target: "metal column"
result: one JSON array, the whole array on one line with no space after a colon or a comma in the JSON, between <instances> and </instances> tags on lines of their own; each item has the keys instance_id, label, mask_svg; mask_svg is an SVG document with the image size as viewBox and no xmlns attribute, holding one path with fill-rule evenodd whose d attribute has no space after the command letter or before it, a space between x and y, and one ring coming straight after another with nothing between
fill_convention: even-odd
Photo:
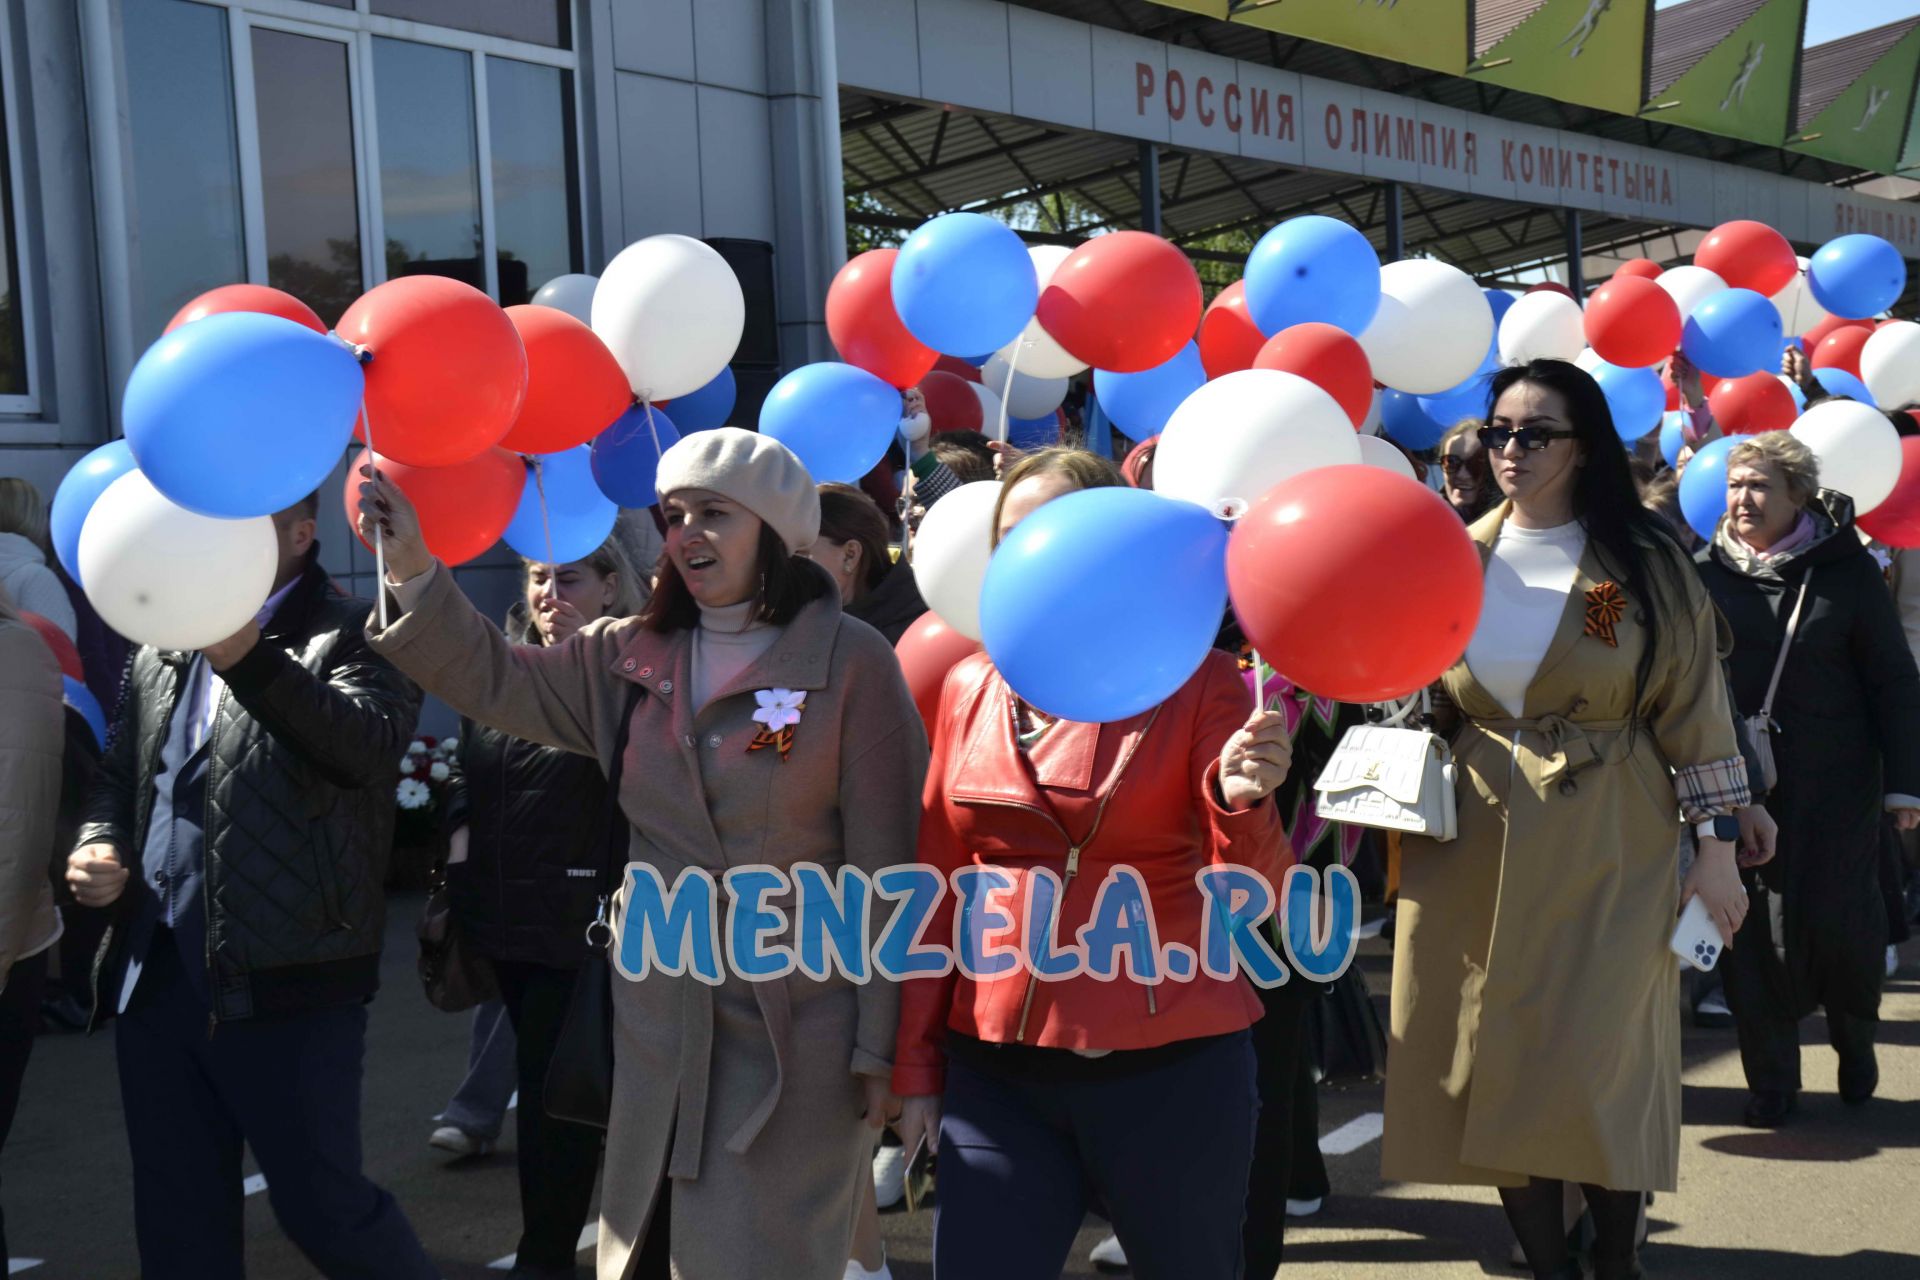
<instances>
[{"instance_id":1,"label":"metal column","mask_svg":"<svg viewBox=\"0 0 1920 1280\"><path fill-rule=\"evenodd\" d=\"M1567 285L1577 300L1583 299L1585 293L1584 280L1584 255L1581 216L1577 210L1568 210L1565 220L1565 240L1568 263L1568 276Z\"/></svg>"},{"instance_id":2,"label":"metal column","mask_svg":"<svg viewBox=\"0 0 1920 1280\"><path fill-rule=\"evenodd\" d=\"M1159 156L1156 143L1144 141L1139 144L1139 176L1141 211L1140 220L1141 230L1157 235L1163 233L1160 203L1161 190Z\"/></svg>"},{"instance_id":3,"label":"metal column","mask_svg":"<svg viewBox=\"0 0 1920 1280\"><path fill-rule=\"evenodd\" d=\"M1385 228L1385 249L1384 260L1389 263L1402 260L1405 256L1402 191L1399 183L1390 181L1383 184L1383 205Z\"/></svg>"}]
</instances>

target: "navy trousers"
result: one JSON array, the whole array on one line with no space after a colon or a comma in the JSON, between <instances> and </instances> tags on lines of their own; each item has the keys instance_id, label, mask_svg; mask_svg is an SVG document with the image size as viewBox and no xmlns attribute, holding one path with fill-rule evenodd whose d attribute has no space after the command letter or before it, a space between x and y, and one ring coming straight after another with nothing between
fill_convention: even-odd
<instances>
[{"instance_id":1,"label":"navy trousers","mask_svg":"<svg viewBox=\"0 0 1920 1280\"><path fill-rule=\"evenodd\" d=\"M360 1004L281 1018L224 1022L209 1035L209 1012L190 987L174 946L153 945L128 1009L116 1022L119 1075L133 1161L136 1228L143 1280L239 1280L244 1277L242 1143L251 1147L267 1182L267 1194L280 1225L322 1275L339 1280L430 1280L438 1274L394 1198L363 1175L360 1106L367 1010Z\"/></svg>"},{"instance_id":2,"label":"navy trousers","mask_svg":"<svg viewBox=\"0 0 1920 1280\"><path fill-rule=\"evenodd\" d=\"M950 1057L938 1156L938 1209L934 1247L936 1280L1057 1280L1089 1207L1109 1217L1137 1280L1236 1280L1241 1274L1242 1232L1259 1101L1251 1037L1241 1031L1161 1066L1091 1080L1043 1081L981 1070Z\"/></svg>"}]
</instances>

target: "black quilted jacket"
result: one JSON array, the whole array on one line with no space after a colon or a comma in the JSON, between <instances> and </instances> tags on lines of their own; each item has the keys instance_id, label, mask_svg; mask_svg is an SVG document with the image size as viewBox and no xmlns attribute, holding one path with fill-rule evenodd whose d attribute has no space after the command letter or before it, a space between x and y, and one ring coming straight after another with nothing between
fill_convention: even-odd
<instances>
[{"instance_id":1,"label":"black quilted jacket","mask_svg":"<svg viewBox=\"0 0 1920 1280\"><path fill-rule=\"evenodd\" d=\"M367 1000L376 991L385 912L383 885L390 848L399 764L420 709L417 687L371 651L363 632L370 604L340 595L318 564L317 548L302 577L266 626L261 643L222 676L225 687L212 735L205 821L209 976L217 1021L289 1013ZM150 891L140 871L159 757L193 655L142 647L135 654L110 749L88 797L76 843L109 842L132 870L127 891L115 905L116 921ZM95 963L96 1010L111 1014L124 966L119 928L110 928Z\"/></svg>"}]
</instances>

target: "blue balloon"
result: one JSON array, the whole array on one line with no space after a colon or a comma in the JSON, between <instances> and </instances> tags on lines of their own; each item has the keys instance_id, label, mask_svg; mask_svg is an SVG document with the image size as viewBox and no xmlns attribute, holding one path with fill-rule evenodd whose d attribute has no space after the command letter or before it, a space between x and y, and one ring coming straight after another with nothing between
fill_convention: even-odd
<instances>
[{"instance_id":1,"label":"blue balloon","mask_svg":"<svg viewBox=\"0 0 1920 1280\"><path fill-rule=\"evenodd\" d=\"M1816 251L1807 268L1808 283L1815 300L1831 314L1844 319L1865 319L1891 307L1904 292L1907 278L1906 263L1898 250L1882 237L1865 234L1850 234L1833 239Z\"/></svg>"},{"instance_id":2,"label":"blue balloon","mask_svg":"<svg viewBox=\"0 0 1920 1280\"><path fill-rule=\"evenodd\" d=\"M1767 297L1743 288L1729 288L1712 295L1698 305L1684 325L1682 351L1698 369L1722 378L1739 377L1762 370L1777 369L1784 338L1780 313Z\"/></svg>"},{"instance_id":3,"label":"blue balloon","mask_svg":"<svg viewBox=\"0 0 1920 1280\"><path fill-rule=\"evenodd\" d=\"M1392 389L1383 389L1380 393L1380 416L1384 433L1407 449L1418 452L1435 447L1452 424L1439 423L1427 413L1419 397Z\"/></svg>"},{"instance_id":4,"label":"blue balloon","mask_svg":"<svg viewBox=\"0 0 1920 1280\"><path fill-rule=\"evenodd\" d=\"M1015 448L1026 452L1060 444L1060 422L1053 413L1032 419L1009 418L1009 431L1008 442Z\"/></svg>"},{"instance_id":5,"label":"blue balloon","mask_svg":"<svg viewBox=\"0 0 1920 1280\"><path fill-rule=\"evenodd\" d=\"M60 482L50 509L50 533L57 558L74 582L84 587L79 570L78 550L82 527L97 498L114 481L138 467L125 439L112 441L89 452L70 469Z\"/></svg>"},{"instance_id":6,"label":"blue balloon","mask_svg":"<svg viewBox=\"0 0 1920 1280\"><path fill-rule=\"evenodd\" d=\"M1193 676L1213 644L1226 603L1226 527L1203 508L1146 490L1121 487L1075 491L1049 502L1021 521L1004 539L989 562L980 598L982 640L997 669L1019 696L1053 716L1086 723L1105 723L1135 716L1165 701Z\"/></svg>"},{"instance_id":7,"label":"blue balloon","mask_svg":"<svg viewBox=\"0 0 1920 1280\"><path fill-rule=\"evenodd\" d=\"M1602 362L1589 371L1608 402L1616 431L1622 440L1631 445L1660 427L1666 403L1665 388L1658 374L1651 368L1626 368Z\"/></svg>"},{"instance_id":8,"label":"blue balloon","mask_svg":"<svg viewBox=\"0 0 1920 1280\"><path fill-rule=\"evenodd\" d=\"M599 548L612 533L619 507L602 493L594 480L590 445L581 445L571 449L535 457L519 504L502 537L511 549L526 559L547 563L563 564L583 560Z\"/></svg>"},{"instance_id":9,"label":"blue balloon","mask_svg":"<svg viewBox=\"0 0 1920 1280\"><path fill-rule=\"evenodd\" d=\"M1736 437L1723 437L1704 446L1690 459L1680 481L1678 495L1682 513L1688 524L1702 539L1710 540L1727 509L1727 456L1740 440Z\"/></svg>"},{"instance_id":10,"label":"blue balloon","mask_svg":"<svg viewBox=\"0 0 1920 1280\"><path fill-rule=\"evenodd\" d=\"M1683 410L1667 411L1663 416L1659 442L1661 454L1669 467L1677 467L1681 450L1686 446L1685 431L1687 415Z\"/></svg>"},{"instance_id":11,"label":"blue balloon","mask_svg":"<svg viewBox=\"0 0 1920 1280\"><path fill-rule=\"evenodd\" d=\"M309 496L332 472L352 435L365 387L357 358L340 340L278 316L233 311L209 316L161 337L142 355L129 380L123 400L124 432L141 470L164 496L188 510L213 517L242 518L273 514Z\"/></svg>"},{"instance_id":12,"label":"blue balloon","mask_svg":"<svg viewBox=\"0 0 1920 1280\"><path fill-rule=\"evenodd\" d=\"M661 408L636 404L600 432L590 445L591 472L599 490L619 507L643 508L655 505L658 499L655 487L658 463L662 454L681 438L675 423Z\"/></svg>"},{"instance_id":13,"label":"blue balloon","mask_svg":"<svg viewBox=\"0 0 1920 1280\"><path fill-rule=\"evenodd\" d=\"M1865 383L1856 376L1840 368L1829 367L1813 370L1813 376L1830 396L1850 398L1877 409L1877 403Z\"/></svg>"},{"instance_id":14,"label":"blue balloon","mask_svg":"<svg viewBox=\"0 0 1920 1280\"><path fill-rule=\"evenodd\" d=\"M758 430L788 446L817 482L856 483L881 461L896 435L901 413L901 392L875 375L851 365L823 362L799 366L777 382L762 405Z\"/></svg>"},{"instance_id":15,"label":"blue balloon","mask_svg":"<svg viewBox=\"0 0 1920 1280\"><path fill-rule=\"evenodd\" d=\"M1807 406L1807 394L1797 381L1789 378L1783 381L1794 400L1798 411L1803 412Z\"/></svg>"},{"instance_id":16,"label":"blue balloon","mask_svg":"<svg viewBox=\"0 0 1920 1280\"><path fill-rule=\"evenodd\" d=\"M1022 240L1007 224L977 213L950 213L936 217L910 234L900 249L890 277L891 296L901 321L915 338L938 352L963 357L972 352L995 352L1019 336L1034 313L1039 291L1036 272Z\"/></svg>"},{"instance_id":17,"label":"blue balloon","mask_svg":"<svg viewBox=\"0 0 1920 1280\"><path fill-rule=\"evenodd\" d=\"M1484 422L1490 409L1491 379L1497 369L1484 367L1457 386L1432 396L1419 397L1419 407L1428 419L1442 428L1442 433L1465 418Z\"/></svg>"},{"instance_id":18,"label":"blue balloon","mask_svg":"<svg viewBox=\"0 0 1920 1280\"><path fill-rule=\"evenodd\" d=\"M737 396L736 382L731 367L723 367L721 373L700 389L671 401L670 406L676 427L682 433L712 429L727 425L735 407Z\"/></svg>"},{"instance_id":19,"label":"blue balloon","mask_svg":"<svg viewBox=\"0 0 1920 1280\"><path fill-rule=\"evenodd\" d=\"M1494 318L1496 333L1500 322L1506 313L1517 300L1513 293L1498 289L1483 289Z\"/></svg>"},{"instance_id":20,"label":"blue balloon","mask_svg":"<svg viewBox=\"0 0 1920 1280\"><path fill-rule=\"evenodd\" d=\"M1256 326L1269 337L1293 325L1316 321L1332 324L1358 337L1373 320L1380 298L1380 261L1367 237L1346 222L1319 214L1292 218L1267 231L1248 256L1244 277L1247 309Z\"/></svg>"},{"instance_id":21,"label":"blue balloon","mask_svg":"<svg viewBox=\"0 0 1920 1280\"><path fill-rule=\"evenodd\" d=\"M1133 374L1094 370L1094 393L1113 424L1126 434L1140 441L1160 432L1178 405L1208 380L1196 343L1190 341L1182 350L1163 364Z\"/></svg>"},{"instance_id":22,"label":"blue balloon","mask_svg":"<svg viewBox=\"0 0 1920 1280\"><path fill-rule=\"evenodd\" d=\"M105 716L99 702L85 684L71 676L62 674L62 680L65 702L80 714L94 734L96 748L104 750L106 744L108 728Z\"/></svg>"}]
</instances>

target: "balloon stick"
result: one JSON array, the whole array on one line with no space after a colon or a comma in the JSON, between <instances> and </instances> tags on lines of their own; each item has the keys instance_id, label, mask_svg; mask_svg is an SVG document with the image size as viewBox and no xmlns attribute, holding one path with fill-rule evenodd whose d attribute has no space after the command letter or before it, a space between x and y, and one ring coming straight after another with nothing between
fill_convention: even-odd
<instances>
[{"instance_id":1,"label":"balloon stick","mask_svg":"<svg viewBox=\"0 0 1920 1280\"><path fill-rule=\"evenodd\" d=\"M550 590L554 589L558 570L558 566L554 559L548 508L543 481L543 460L537 456L530 456L529 461L532 467L546 547Z\"/></svg>"},{"instance_id":2,"label":"balloon stick","mask_svg":"<svg viewBox=\"0 0 1920 1280\"><path fill-rule=\"evenodd\" d=\"M1012 353L1008 361L1007 374L1002 388L997 439L1000 443L1006 443L1009 438L1009 403L1012 385L1016 376L1018 362L1023 349L1030 345L1032 340L1022 340L1014 342Z\"/></svg>"}]
</instances>

